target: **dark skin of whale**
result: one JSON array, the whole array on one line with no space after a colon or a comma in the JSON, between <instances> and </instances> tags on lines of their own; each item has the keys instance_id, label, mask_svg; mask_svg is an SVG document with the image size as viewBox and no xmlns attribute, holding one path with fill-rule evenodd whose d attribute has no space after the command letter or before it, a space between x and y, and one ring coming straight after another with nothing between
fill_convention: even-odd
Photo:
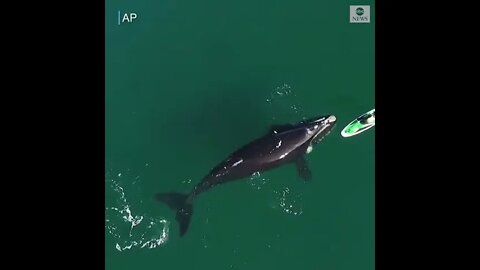
<instances>
[{"instance_id":1,"label":"dark skin of whale","mask_svg":"<svg viewBox=\"0 0 480 270\"><path fill-rule=\"evenodd\" d=\"M312 175L305 158L305 154L312 150L313 145L322 140L331 130L335 126L336 120L335 116L330 115L310 119L294 124L290 124L279 126L273 126L267 134L251 142L232 153L223 161L216 166L197 184L189 194L173 193L158 193L154 196L158 201L163 202L176 211L176 219L179 223L180 227L180 236L183 236L187 232L193 210L192 204L195 197L204 192L218 185L246 178L257 172L263 172L288 164L294 164L300 177L307 181L311 179Z\"/></svg>"}]
</instances>

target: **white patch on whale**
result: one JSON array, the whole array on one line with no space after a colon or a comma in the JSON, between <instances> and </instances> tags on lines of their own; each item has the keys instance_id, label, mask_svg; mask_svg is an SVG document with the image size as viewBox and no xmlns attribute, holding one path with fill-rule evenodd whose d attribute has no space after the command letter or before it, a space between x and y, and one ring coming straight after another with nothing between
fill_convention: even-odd
<instances>
[{"instance_id":1,"label":"white patch on whale","mask_svg":"<svg viewBox=\"0 0 480 270\"><path fill-rule=\"evenodd\" d=\"M282 159L289 154L288 152L283 154L278 158Z\"/></svg>"},{"instance_id":2,"label":"white patch on whale","mask_svg":"<svg viewBox=\"0 0 480 270\"><path fill-rule=\"evenodd\" d=\"M318 129L319 125L316 125L312 128L314 129L307 128L307 132L308 134L312 134L314 131L314 130ZM317 135L319 133L318 131Z\"/></svg>"},{"instance_id":3,"label":"white patch on whale","mask_svg":"<svg viewBox=\"0 0 480 270\"><path fill-rule=\"evenodd\" d=\"M277 148L279 148L281 146L282 142L281 139L276 147Z\"/></svg>"},{"instance_id":4,"label":"white patch on whale","mask_svg":"<svg viewBox=\"0 0 480 270\"><path fill-rule=\"evenodd\" d=\"M238 165L243 162L243 159L242 159L238 161L233 164L232 167L234 167Z\"/></svg>"}]
</instances>

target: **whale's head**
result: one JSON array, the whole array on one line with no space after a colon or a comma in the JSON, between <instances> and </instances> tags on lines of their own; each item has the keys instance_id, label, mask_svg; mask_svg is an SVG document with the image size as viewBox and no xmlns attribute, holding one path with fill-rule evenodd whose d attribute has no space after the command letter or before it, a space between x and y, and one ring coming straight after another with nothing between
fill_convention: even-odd
<instances>
[{"instance_id":1,"label":"whale's head","mask_svg":"<svg viewBox=\"0 0 480 270\"><path fill-rule=\"evenodd\" d=\"M271 142L275 150L267 155L273 160L282 159L288 156L291 160L297 157L290 154L294 152L298 154L310 153L313 149L313 145L318 143L326 136L327 136L334 127L336 123L336 117L333 115L325 115L304 120L295 124L289 124L273 129L274 140ZM266 137L270 140L271 140L271 137ZM278 157L274 155L281 155Z\"/></svg>"},{"instance_id":2,"label":"whale's head","mask_svg":"<svg viewBox=\"0 0 480 270\"><path fill-rule=\"evenodd\" d=\"M309 119L302 121L306 131L306 135L311 145L319 143L325 136L329 134L334 127L336 123L336 117L333 115L325 115L327 116L322 116L314 118Z\"/></svg>"}]
</instances>

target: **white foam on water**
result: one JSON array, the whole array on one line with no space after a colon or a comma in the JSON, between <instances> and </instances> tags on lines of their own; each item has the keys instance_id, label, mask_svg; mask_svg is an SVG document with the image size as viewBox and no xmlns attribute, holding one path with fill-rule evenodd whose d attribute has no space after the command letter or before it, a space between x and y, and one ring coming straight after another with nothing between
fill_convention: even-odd
<instances>
[{"instance_id":1,"label":"white foam on water","mask_svg":"<svg viewBox=\"0 0 480 270\"><path fill-rule=\"evenodd\" d=\"M268 192L273 192L273 199L270 203L270 207L274 209L279 209L283 212L289 215L298 216L303 214L303 206L301 194L300 192L294 192L288 187L282 187L279 189L272 188L274 189ZM248 180L250 186L257 190L260 190L265 187L270 183L269 179L265 177L259 172L255 172ZM271 190L268 188L264 190ZM273 183L269 186L273 185Z\"/></svg>"},{"instance_id":2,"label":"white foam on water","mask_svg":"<svg viewBox=\"0 0 480 270\"><path fill-rule=\"evenodd\" d=\"M270 92L268 97L266 97L266 101L270 109L271 120L275 121L275 122L279 121L284 122L295 121L295 119L299 119L299 115L301 115L303 111L299 103L297 95L294 88L286 83L284 83L278 86L277 86Z\"/></svg>"},{"instance_id":3,"label":"white foam on water","mask_svg":"<svg viewBox=\"0 0 480 270\"><path fill-rule=\"evenodd\" d=\"M295 89L290 85L286 83L283 83L272 90L270 94L266 99L266 101L270 107L271 114L272 124L285 123L291 121L303 120L307 119L304 114L303 108L299 104ZM275 198L272 202L271 207L275 209L281 209L281 211L287 214L297 216L303 213L301 193L296 194L291 191L289 187L284 187L272 191ZM250 180L251 185L259 189L266 183L259 174L253 174ZM289 153L283 153L279 158L285 158ZM280 147L282 143L279 143L276 147Z\"/></svg>"},{"instance_id":4,"label":"white foam on water","mask_svg":"<svg viewBox=\"0 0 480 270\"><path fill-rule=\"evenodd\" d=\"M106 181L108 184L108 188L111 188L115 197L115 206L106 206L105 213L106 218L105 223L106 233L113 237L116 241L115 248L119 251L131 250L135 248L141 249L145 248L150 249L156 248L167 242L169 234L169 221L159 218L151 217L146 213L139 215L139 209L134 209L127 200L127 195L124 186L120 183L119 179L123 173L117 173L117 179L106 177ZM134 183L140 179L138 175L133 182ZM122 181L129 177L124 177Z\"/></svg>"},{"instance_id":5,"label":"white foam on water","mask_svg":"<svg viewBox=\"0 0 480 270\"><path fill-rule=\"evenodd\" d=\"M274 192L277 197L278 202L277 200L278 205L283 212L295 216L303 214L303 209L301 201L301 197L299 194L295 194L287 187L285 187L279 191L274 190Z\"/></svg>"},{"instance_id":6,"label":"white foam on water","mask_svg":"<svg viewBox=\"0 0 480 270\"><path fill-rule=\"evenodd\" d=\"M269 103L271 103L275 101L280 97L285 97L290 95L291 93L292 95L292 87L289 85L285 83L281 85L274 88L274 89L270 94L270 96L265 100Z\"/></svg>"},{"instance_id":7,"label":"white foam on water","mask_svg":"<svg viewBox=\"0 0 480 270\"><path fill-rule=\"evenodd\" d=\"M190 184L192 181L192 179L188 179L186 180L182 180L182 182L180 183L185 184Z\"/></svg>"},{"instance_id":8,"label":"white foam on water","mask_svg":"<svg viewBox=\"0 0 480 270\"><path fill-rule=\"evenodd\" d=\"M268 179L264 177L259 173L261 172L256 172L252 174L248 181L251 187L255 188L255 189L259 190L268 183Z\"/></svg>"}]
</instances>

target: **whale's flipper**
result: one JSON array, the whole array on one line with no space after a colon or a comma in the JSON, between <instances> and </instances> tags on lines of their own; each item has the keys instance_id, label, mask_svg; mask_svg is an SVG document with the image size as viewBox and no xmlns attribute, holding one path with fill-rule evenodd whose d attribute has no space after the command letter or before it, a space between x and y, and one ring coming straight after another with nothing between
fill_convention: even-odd
<instances>
[{"instance_id":1,"label":"whale's flipper","mask_svg":"<svg viewBox=\"0 0 480 270\"><path fill-rule=\"evenodd\" d=\"M176 210L176 219L180 226L180 236L184 235L188 229L190 222L191 217L193 208L191 203L188 199L189 195L177 193L158 193L154 196L158 201L162 202L168 205L171 209Z\"/></svg>"},{"instance_id":2,"label":"whale's flipper","mask_svg":"<svg viewBox=\"0 0 480 270\"><path fill-rule=\"evenodd\" d=\"M304 155L295 160L297 171L300 177L306 181L310 181L312 178L312 174L310 169L309 168L308 163Z\"/></svg>"}]
</instances>

